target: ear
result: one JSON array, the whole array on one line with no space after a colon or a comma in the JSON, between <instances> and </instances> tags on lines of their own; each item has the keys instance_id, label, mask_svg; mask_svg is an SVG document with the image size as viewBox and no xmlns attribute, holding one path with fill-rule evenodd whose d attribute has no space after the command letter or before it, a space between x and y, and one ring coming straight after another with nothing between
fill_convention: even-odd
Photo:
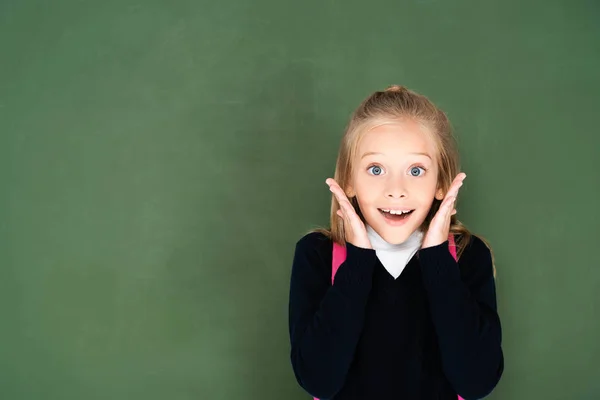
<instances>
[{"instance_id":1,"label":"ear","mask_svg":"<svg viewBox=\"0 0 600 400\"><path fill-rule=\"evenodd\" d=\"M348 185L347 189L346 189L345 193L348 198L349 199L356 196L356 193L354 189L351 185Z\"/></svg>"},{"instance_id":2,"label":"ear","mask_svg":"<svg viewBox=\"0 0 600 400\"><path fill-rule=\"evenodd\" d=\"M437 190L435 195L435 199L439 200L443 200L444 198L444 192L441 188Z\"/></svg>"}]
</instances>

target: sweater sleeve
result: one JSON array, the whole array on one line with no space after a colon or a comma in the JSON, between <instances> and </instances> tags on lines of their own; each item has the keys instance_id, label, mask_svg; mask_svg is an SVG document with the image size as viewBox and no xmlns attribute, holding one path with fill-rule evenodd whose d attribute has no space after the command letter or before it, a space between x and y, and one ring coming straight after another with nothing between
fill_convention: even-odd
<instances>
[{"instance_id":1,"label":"sweater sleeve","mask_svg":"<svg viewBox=\"0 0 600 400\"><path fill-rule=\"evenodd\" d=\"M481 398L489 394L500 380L504 366L503 352L501 346L501 325L497 310L495 284L490 250L480 238L473 236L457 264L448 249L448 241L436 246L419 250L419 257L423 279L428 295L430 310L437 335L442 357L443 368L447 378L458 394L467 400Z\"/></svg>"},{"instance_id":2,"label":"sweater sleeve","mask_svg":"<svg viewBox=\"0 0 600 400\"><path fill-rule=\"evenodd\" d=\"M325 258L323 252L332 252L332 243L328 240L324 247L323 240L313 234L309 234L300 240L296 245L291 274L289 301L289 329L291 344L291 361L297 381L312 396L323 398L331 398L343 387L363 326L366 305L371 288L373 271L376 260L376 254L374 250L356 247L346 242L347 254L346 261L340 265L335 277L335 283L331 285L331 257Z\"/></svg>"}]
</instances>

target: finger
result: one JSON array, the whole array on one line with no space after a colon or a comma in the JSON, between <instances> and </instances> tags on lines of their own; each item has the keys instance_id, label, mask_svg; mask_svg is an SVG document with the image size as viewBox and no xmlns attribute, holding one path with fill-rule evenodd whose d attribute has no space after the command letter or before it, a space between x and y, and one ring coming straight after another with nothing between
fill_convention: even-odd
<instances>
[{"instance_id":1,"label":"finger","mask_svg":"<svg viewBox=\"0 0 600 400\"><path fill-rule=\"evenodd\" d=\"M462 182L460 181L455 181L451 186L446 195L448 197L456 197L461 186L462 186Z\"/></svg>"},{"instance_id":2,"label":"finger","mask_svg":"<svg viewBox=\"0 0 600 400\"><path fill-rule=\"evenodd\" d=\"M328 178L325 183L329 186L330 193L331 192L336 199L338 203L339 207L339 209L337 213L340 217L344 217L344 208L343 201L345 200L345 196L341 191L334 179Z\"/></svg>"},{"instance_id":3,"label":"finger","mask_svg":"<svg viewBox=\"0 0 600 400\"><path fill-rule=\"evenodd\" d=\"M342 211L345 215L346 218L350 218L351 214L355 214L354 209L352 205L348 199L343 195L339 195L339 190L334 190L338 193L334 193L338 201L339 206Z\"/></svg>"},{"instance_id":4,"label":"finger","mask_svg":"<svg viewBox=\"0 0 600 400\"><path fill-rule=\"evenodd\" d=\"M341 191L341 189L340 185L333 179L332 178L328 178L326 181L326 183L330 188L335 187L340 188Z\"/></svg>"},{"instance_id":5,"label":"finger","mask_svg":"<svg viewBox=\"0 0 600 400\"><path fill-rule=\"evenodd\" d=\"M332 179L329 179L326 181L329 186L330 191L335 195L338 200L344 199L348 199L347 198L345 194L339 185Z\"/></svg>"},{"instance_id":6,"label":"finger","mask_svg":"<svg viewBox=\"0 0 600 400\"><path fill-rule=\"evenodd\" d=\"M330 190L335 196L341 208L345 208L348 215L351 219L355 214L357 218L358 217L351 203L341 188L333 181L330 186Z\"/></svg>"},{"instance_id":7,"label":"finger","mask_svg":"<svg viewBox=\"0 0 600 400\"><path fill-rule=\"evenodd\" d=\"M338 201L338 202L342 202L343 200L347 200L347 198L339 186L333 185L331 187L330 185L330 190L334 195Z\"/></svg>"},{"instance_id":8,"label":"finger","mask_svg":"<svg viewBox=\"0 0 600 400\"><path fill-rule=\"evenodd\" d=\"M461 186L465 178L466 178L466 174L462 173L459 173L454 179L451 184L451 189L456 189L456 188Z\"/></svg>"},{"instance_id":9,"label":"finger","mask_svg":"<svg viewBox=\"0 0 600 400\"><path fill-rule=\"evenodd\" d=\"M334 194L343 213L345 222L349 227L358 232L361 228L363 223L352 204L349 200L344 192L334 179L329 178L326 181L330 188L330 191Z\"/></svg>"},{"instance_id":10,"label":"finger","mask_svg":"<svg viewBox=\"0 0 600 400\"><path fill-rule=\"evenodd\" d=\"M462 182L459 182L461 181L453 183L453 184L448 191L445 196L440 207L440 209L445 208L443 207L447 206L447 201L449 201L454 202L458 196L458 192L461 186L462 186Z\"/></svg>"},{"instance_id":11,"label":"finger","mask_svg":"<svg viewBox=\"0 0 600 400\"><path fill-rule=\"evenodd\" d=\"M336 213L343 221L345 226L347 226L349 222L348 223L347 214L342 206L341 208L337 210Z\"/></svg>"},{"instance_id":12,"label":"finger","mask_svg":"<svg viewBox=\"0 0 600 400\"><path fill-rule=\"evenodd\" d=\"M341 217L345 229L349 229L350 223L348 219L347 215L341 208L337 213Z\"/></svg>"},{"instance_id":13,"label":"finger","mask_svg":"<svg viewBox=\"0 0 600 400\"><path fill-rule=\"evenodd\" d=\"M337 202L340 209L342 209L344 208L344 204L343 204L345 200L339 193L335 188L330 188L330 190L335 198Z\"/></svg>"},{"instance_id":14,"label":"finger","mask_svg":"<svg viewBox=\"0 0 600 400\"><path fill-rule=\"evenodd\" d=\"M348 218L351 218L355 213L355 212L354 208L350 202L345 196L341 195L338 193L335 194L338 204L340 208L346 214Z\"/></svg>"},{"instance_id":15,"label":"finger","mask_svg":"<svg viewBox=\"0 0 600 400\"><path fill-rule=\"evenodd\" d=\"M456 197L460 188L463 184L464 179L466 178L466 174L462 173L459 173L455 178L452 183L450 188L448 191L447 195L453 196Z\"/></svg>"},{"instance_id":16,"label":"finger","mask_svg":"<svg viewBox=\"0 0 600 400\"><path fill-rule=\"evenodd\" d=\"M346 240L351 241L354 236L354 232L356 232L355 228L354 230L352 219L350 214L350 210L348 208L348 204L343 203L342 208L340 212L342 213L343 217L343 223L345 234L345 236Z\"/></svg>"},{"instance_id":17,"label":"finger","mask_svg":"<svg viewBox=\"0 0 600 400\"><path fill-rule=\"evenodd\" d=\"M436 227L444 221L449 212L449 204L453 203L452 198L454 197L447 195L443 200L435 214L432 219L430 223L430 227Z\"/></svg>"},{"instance_id":18,"label":"finger","mask_svg":"<svg viewBox=\"0 0 600 400\"><path fill-rule=\"evenodd\" d=\"M347 218L349 225L350 223L353 227L357 227L356 223L360 223L360 219L351 203L347 200L343 200L341 205L343 208Z\"/></svg>"},{"instance_id":19,"label":"finger","mask_svg":"<svg viewBox=\"0 0 600 400\"><path fill-rule=\"evenodd\" d=\"M455 198L451 197L445 199L436 213L430 224L430 229L437 230L447 230L449 226L451 221L451 217L456 211L454 208L454 204Z\"/></svg>"},{"instance_id":20,"label":"finger","mask_svg":"<svg viewBox=\"0 0 600 400\"><path fill-rule=\"evenodd\" d=\"M344 197L339 203L342 210L343 210L345 223L348 229L350 229L354 232L360 232L364 227L363 223L351 202L344 196Z\"/></svg>"},{"instance_id":21,"label":"finger","mask_svg":"<svg viewBox=\"0 0 600 400\"><path fill-rule=\"evenodd\" d=\"M344 191L341 187L334 179L329 178L326 180L326 184L331 188L329 189L337 189L345 198L346 196L346 195Z\"/></svg>"},{"instance_id":22,"label":"finger","mask_svg":"<svg viewBox=\"0 0 600 400\"><path fill-rule=\"evenodd\" d=\"M454 209L455 197L450 196L445 198L439 208L431 222L431 225L436 226L442 226L449 221L451 215ZM443 225L437 225L441 223Z\"/></svg>"},{"instance_id":23,"label":"finger","mask_svg":"<svg viewBox=\"0 0 600 400\"><path fill-rule=\"evenodd\" d=\"M450 214L454 208L456 197L452 196L450 197L449 197L444 207L444 214L446 215L450 215Z\"/></svg>"}]
</instances>

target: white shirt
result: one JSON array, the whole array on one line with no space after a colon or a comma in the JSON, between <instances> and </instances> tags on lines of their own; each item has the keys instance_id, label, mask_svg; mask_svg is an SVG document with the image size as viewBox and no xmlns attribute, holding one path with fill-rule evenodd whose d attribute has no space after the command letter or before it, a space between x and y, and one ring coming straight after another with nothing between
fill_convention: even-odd
<instances>
[{"instance_id":1,"label":"white shirt","mask_svg":"<svg viewBox=\"0 0 600 400\"><path fill-rule=\"evenodd\" d=\"M373 248L376 252L377 257L388 272L396 279L401 273L412 257L420 248L422 243L423 235L418 229L410 235L407 240L399 244L391 244L385 241L374 229L367 225L367 234Z\"/></svg>"}]
</instances>

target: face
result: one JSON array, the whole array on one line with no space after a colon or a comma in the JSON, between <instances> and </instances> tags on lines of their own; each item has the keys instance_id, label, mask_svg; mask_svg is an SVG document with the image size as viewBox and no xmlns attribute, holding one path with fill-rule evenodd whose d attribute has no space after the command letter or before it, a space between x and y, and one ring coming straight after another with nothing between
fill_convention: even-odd
<instances>
[{"instance_id":1,"label":"face","mask_svg":"<svg viewBox=\"0 0 600 400\"><path fill-rule=\"evenodd\" d=\"M436 160L434 143L429 132L416 121L407 120L399 122L388 123L375 127L362 136L353 166L353 175L347 193L349 197L356 196L361 211L367 223L388 243L396 244L404 242L424 221L432 205L434 198L443 199L443 193L437 186L438 166Z\"/></svg>"}]
</instances>

